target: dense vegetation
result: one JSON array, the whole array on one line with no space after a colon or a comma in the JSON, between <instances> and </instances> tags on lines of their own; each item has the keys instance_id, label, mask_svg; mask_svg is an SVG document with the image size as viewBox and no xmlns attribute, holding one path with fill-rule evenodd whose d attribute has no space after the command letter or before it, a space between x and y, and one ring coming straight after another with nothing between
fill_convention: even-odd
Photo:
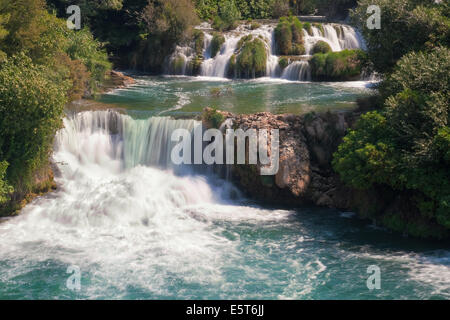
<instances>
[{"instance_id":1,"label":"dense vegetation","mask_svg":"<svg viewBox=\"0 0 450 320\"><path fill-rule=\"evenodd\" d=\"M316 53L310 61L312 80L321 81L345 81L359 79L363 70L362 69L366 62L366 56L364 52L360 50L344 50L340 52Z\"/></svg>"},{"instance_id":2,"label":"dense vegetation","mask_svg":"<svg viewBox=\"0 0 450 320\"><path fill-rule=\"evenodd\" d=\"M343 181L354 188L371 192L375 190L384 190L384 194L393 194L397 196L388 207L370 212L369 217L377 219L390 228L405 233L423 237L447 237L450 229L450 50L448 46L450 25L448 3L436 4L432 1L422 1L402 0L397 1L377 0L361 0L353 16L357 24L362 27L367 40L368 54L375 69L383 73L384 81L380 88L380 98L382 108L363 115L354 128L345 138L334 158L333 164ZM382 30L369 30L364 27L365 19L363 14L369 4L378 4L382 9Z\"/></svg>"},{"instance_id":3,"label":"dense vegetation","mask_svg":"<svg viewBox=\"0 0 450 320\"><path fill-rule=\"evenodd\" d=\"M88 30L73 31L67 28L65 20L59 19L47 11L46 4L43 0L0 0L0 134L0 204L8 201L11 197L15 200L20 200L27 194L49 185L48 159L55 132L61 127L64 107L68 101L80 98L84 95L98 90L98 86L111 66L106 53Z\"/></svg>"},{"instance_id":4,"label":"dense vegetation","mask_svg":"<svg viewBox=\"0 0 450 320\"><path fill-rule=\"evenodd\" d=\"M277 51L280 55L300 55L305 54L305 50L303 40L303 26L297 17L291 16L287 17L281 17L277 26L275 29L275 37L276 41Z\"/></svg>"},{"instance_id":5,"label":"dense vegetation","mask_svg":"<svg viewBox=\"0 0 450 320\"><path fill-rule=\"evenodd\" d=\"M82 14L82 23L93 31L96 38L107 44L106 48L111 55L114 63L118 67L156 73L161 73L165 58L173 53L175 46L180 43L193 41L193 28L199 21L209 21L217 30L222 31L234 28L239 20L278 18L284 16L313 13L346 16L348 9L355 4L355 0L203 0L105 0L101 1L79 0L46 0L55 11L58 17L67 17L66 8L70 5L76 4L80 6ZM292 49L302 53L302 47L298 46ZM254 28L258 25L252 22L250 26Z\"/></svg>"},{"instance_id":6,"label":"dense vegetation","mask_svg":"<svg viewBox=\"0 0 450 320\"><path fill-rule=\"evenodd\" d=\"M239 42L235 54L231 57L228 69L229 76L236 78L252 78L264 76L266 75L267 58L267 48L265 43L262 39L250 35L243 37Z\"/></svg>"}]
</instances>

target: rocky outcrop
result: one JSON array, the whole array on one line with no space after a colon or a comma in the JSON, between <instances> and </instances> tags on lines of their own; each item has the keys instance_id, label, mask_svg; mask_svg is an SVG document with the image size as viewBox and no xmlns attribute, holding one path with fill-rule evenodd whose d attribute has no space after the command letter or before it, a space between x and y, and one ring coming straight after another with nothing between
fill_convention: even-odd
<instances>
[{"instance_id":1,"label":"rocky outcrop","mask_svg":"<svg viewBox=\"0 0 450 320\"><path fill-rule=\"evenodd\" d=\"M132 78L123 74L122 72L111 70L107 75L106 79L102 84L102 91L106 92L114 89L127 87L136 83L135 79Z\"/></svg>"},{"instance_id":2,"label":"rocky outcrop","mask_svg":"<svg viewBox=\"0 0 450 320\"><path fill-rule=\"evenodd\" d=\"M313 204L330 207L347 208L351 206L349 191L342 183L331 167L332 156L348 129L359 115L353 112L345 112L318 114L294 115L290 114L276 115L266 112L248 115L235 115L231 113L216 111L221 113L228 126L235 129L240 128L245 131L249 129L279 129L280 145L279 170L275 176L260 176L258 166L252 165L232 165L231 174L233 178L251 197L271 203L308 204Z\"/></svg>"}]
</instances>

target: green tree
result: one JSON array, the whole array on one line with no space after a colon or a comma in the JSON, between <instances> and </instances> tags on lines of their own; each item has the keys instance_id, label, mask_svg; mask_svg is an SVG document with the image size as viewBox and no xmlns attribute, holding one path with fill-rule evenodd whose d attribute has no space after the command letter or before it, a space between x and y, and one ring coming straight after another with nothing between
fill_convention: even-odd
<instances>
[{"instance_id":1,"label":"green tree","mask_svg":"<svg viewBox=\"0 0 450 320\"><path fill-rule=\"evenodd\" d=\"M449 17L444 15L444 5L435 4L431 1L397 0L396 1L386 0L360 0L356 9L351 12L352 19L355 24L362 32L366 41L370 60L373 62L375 70L382 73L391 71L399 59L408 52L415 51L419 51L441 45L449 45L450 33L450 22ZM367 13L367 8L372 5L376 5L380 7L381 11L381 29L369 29L367 25L368 14Z\"/></svg>"},{"instance_id":2,"label":"green tree","mask_svg":"<svg viewBox=\"0 0 450 320\"><path fill-rule=\"evenodd\" d=\"M70 82L55 83L51 77L52 73L47 67L33 64L30 58L23 53L7 59L0 68L0 123L0 157L10 163L7 176L17 192L28 192L32 187L32 178L35 171L47 164L55 131L61 128L64 106L67 101L66 94Z\"/></svg>"},{"instance_id":3,"label":"green tree","mask_svg":"<svg viewBox=\"0 0 450 320\"><path fill-rule=\"evenodd\" d=\"M5 161L1 161L0 164L0 205L4 203L9 200L9 195L13 192L13 188L7 183L6 178L6 172L8 165L9 164Z\"/></svg>"},{"instance_id":4,"label":"green tree","mask_svg":"<svg viewBox=\"0 0 450 320\"><path fill-rule=\"evenodd\" d=\"M450 213L449 209L450 179L449 161L450 157L450 96L449 92L450 80L448 73L450 48L438 47L426 52L413 52L406 55L398 61L392 74L387 77L382 87L382 95L386 99L382 110L363 115L354 129L350 131L334 156L333 165L343 181L354 188L365 189L381 186L393 189L398 193L406 194L410 206L383 217L382 221L393 229L424 237L433 236L438 237L448 233L450 229Z\"/></svg>"}]
</instances>

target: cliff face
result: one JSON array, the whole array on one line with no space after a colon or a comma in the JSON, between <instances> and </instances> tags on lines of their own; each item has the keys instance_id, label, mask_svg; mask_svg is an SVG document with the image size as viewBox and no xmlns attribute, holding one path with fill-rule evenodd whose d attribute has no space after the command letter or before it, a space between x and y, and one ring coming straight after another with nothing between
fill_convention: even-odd
<instances>
[{"instance_id":1,"label":"cliff face","mask_svg":"<svg viewBox=\"0 0 450 320\"><path fill-rule=\"evenodd\" d=\"M343 137L358 115L350 112L318 114L294 115L287 114L277 115L266 112L248 115L236 115L219 111L227 121L232 128L239 128L245 131L249 129L278 129L280 137L280 151L279 172L274 176L261 176L256 165L233 165L231 171L233 178L251 197L273 203L306 204L313 204L330 207L345 208L351 206L347 188L340 182L339 178L333 171L331 167L332 156Z\"/></svg>"},{"instance_id":2,"label":"cliff face","mask_svg":"<svg viewBox=\"0 0 450 320\"><path fill-rule=\"evenodd\" d=\"M377 223L389 229L416 237L425 238L437 238L441 239L450 237L448 232L440 226L426 220L411 203L411 194L407 191L396 191L382 185L366 190L359 190L347 187L341 181L339 177L333 170L331 164L333 155L347 132L360 116L360 112L348 112L317 114L312 113L304 115L276 115L266 112L248 115L236 115L207 108L204 113L217 113L216 118L222 121L222 128L225 124L229 128L246 130L253 129L279 129L279 172L273 176L260 176L259 165L231 165L231 177L238 186L252 198L267 203L295 206L309 204L353 211L363 218L371 219ZM204 121L205 127L211 127L211 122Z\"/></svg>"}]
</instances>

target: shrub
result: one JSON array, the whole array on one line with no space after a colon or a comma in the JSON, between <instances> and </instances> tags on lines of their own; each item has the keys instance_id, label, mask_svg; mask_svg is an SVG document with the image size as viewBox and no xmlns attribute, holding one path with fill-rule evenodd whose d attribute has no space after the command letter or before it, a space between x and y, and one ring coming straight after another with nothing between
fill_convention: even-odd
<instances>
[{"instance_id":1,"label":"shrub","mask_svg":"<svg viewBox=\"0 0 450 320\"><path fill-rule=\"evenodd\" d=\"M313 26L317 28L318 28L322 35L324 34L324 29L322 24L320 23L313 23Z\"/></svg>"},{"instance_id":2,"label":"shrub","mask_svg":"<svg viewBox=\"0 0 450 320\"><path fill-rule=\"evenodd\" d=\"M340 52L331 52L324 54L319 53L314 55L310 62L312 76L314 80L323 81L345 81L359 78L362 72L365 61L365 53L360 50L344 50Z\"/></svg>"},{"instance_id":3,"label":"shrub","mask_svg":"<svg viewBox=\"0 0 450 320\"><path fill-rule=\"evenodd\" d=\"M245 41L242 45L241 49L237 57L236 63L238 76L245 78L253 78L263 76L266 74L267 56L267 52L266 47L264 42L258 38L253 39Z\"/></svg>"},{"instance_id":4,"label":"shrub","mask_svg":"<svg viewBox=\"0 0 450 320\"><path fill-rule=\"evenodd\" d=\"M360 0L356 9L351 12L352 19L355 24L361 31L366 41L369 58L373 63L375 70L381 73L390 72L400 58L409 52L414 51L419 51L442 45L443 46L448 46L450 41L450 18L444 14L445 5L434 5L430 0L428 5L423 1L399 0L394 1L388 0ZM367 28L367 8L371 5L378 5L382 13L382 30L372 29Z\"/></svg>"},{"instance_id":5,"label":"shrub","mask_svg":"<svg viewBox=\"0 0 450 320\"><path fill-rule=\"evenodd\" d=\"M32 187L32 176L35 171L47 164L55 132L61 127L64 107L67 101L66 93L70 86L68 81L56 83L51 78L52 72L46 67L33 64L30 58L21 54L8 59L2 65L0 71L0 114L3 114L0 118L0 157L10 164L7 175L8 179L17 192L28 192Z\"/></svg>"},{"instance_id":6,"label":"shrub","mask_svg":"<svg viewBox=\"0 0 450 320\"><path fill-rule=\"evenodd\" d=\"M227 73L229 78L236 78L237 76L237 71L236 54L233 54L230 58L228 65Z\"/></svg>"},{"instance_id":7,"label":"shrub","mask_svg":"<svg viewBox=\"0 0 450 320\"><path fill-rule=\"evenodd\" d=\"M289 60L285 57L280 57L278 63L281 69L285 69L289 64Z\"/></svg>"},{"instance_id":8,"label":"shrub","mask_svg":"<svg viewBox=\"0 0 450 320\"><path fill-rule=\"evenodd\" d=\"M299 44L303 43L303 26L301 22L295 17L291 17L290 22L291 22L292 36L292 43L295 44Z\"/></svg>"},{"instance_id":9,"label":"shrub","mask_svg":"<svg viewBox=\"0 0 450 320\"><path fill-rule=\"evenodd\" d=\"M304 51L300 47L304 46L303 33L303 26L297 17L289 16L291 17L284 17L280 18L279 22L275 30L275 40L277 48L278 53L282 55L289 55L293 54L295 55L304 53L296 53Z\"/></svg>"},{"instance_id":10,"label":"shrub","mask_svg":"<svg viewBox=\"0 0 450 320\"><path fill-rule=\"evenodd\" d=\"M294 55L304 55L306 52L306 50L303 44L295 44L293 48L291 54Z\"/></svg>"},{"instance_id":11,"label":"shrub","mask_svg":"<svg viewBox=\"0 0 450 320\"><path fill-rule=\"evenodd\" d=\"M320 53L327 53L332 51L331 47L330 46L327 42L323 41L318 41L314 46L312 52L313 54Z\"/></svg>"},{"instance_id":12,"label":"shrub","mask_svg":"<svg viewBox=\"0 0 450 320\"><path fill-rule=\"evenodd\" d=\"M445 47L438 47L426 53L424 52L413 52L402 57L398 62L392 74L390 74L382 84L380 90L385 98L398 93L408 88L425 93L438 92L442 92L448 94L450 86L450 49Z\"/></svg>"},{"instance_id":13,"label":"shrub","mask_svg":"<svg viewBox=\"0 0 450 320\"><path fill-rule=\"evenodd\" d=\"M356 188L371 188L377 186L394 190L405 196L405 202L409 205L393 215L389 212L381 219L388 227L420 237L441 237L449 234L450 228L449 204L450 184L450 127L450 96L448 88L448 49L436 48L426 53L410 53L400 60L384 84L382 92L387 98L384 103L384 108L378 112L371 112L361 117L356 126L345 138L334 158L333 165L343 181Z\"/></svg>"},{"instance_id":14,"label":"shrub","mask_svg":"<svg viewBox=\"0 0 450 320\"><path fill-rule=\"evenodd\" d=\"M292 49L292 30L289 23L286 18L281 18L275 30L275 35L277 50L279 54L284 55L289 55Z\"/></svg>"},{"instance_id":15,"label":"shrub","mask_svg":"<svg viewBox=\"0 0 450 320\"><path fill-rule=\"evenodd\" d=\"M211 42L211 57L215 57L220 50L222 46L225 42L225 37L219 33L214 33Z\"/></svg>"},{"instance_id":16,"label":"shrub","mask_svg":"<svg viewBox=\"0 0 450 320\"><path fill-rule=\"evenodd\" d=\"M0 205L8 201L9 199L9 195L13 192L13 188L10 186L6 180L6 172L8 165L9 164L5 161L1 161L0 164Z\"/></svg>"},{"instance_id":17,"label":"shrub","mask_svg":"<svg viewBox=\"0 0 450 320\"><path fill-rule=\"evenodd\" d=\"M194 47L195 52L197 56L202 56L203 53L204 43L205 36L203 32L199 30L195 30L193 35Z\"/></svg>"},{"instance_id":18,"label":"shrub","mask_svg":"<svg viewBox=\"0 0 450 320\"><path fill-rule=\"evenodd\" d=\"M311 37L313 34L312 28L310 23L308 22L307 22L303 24L303 27Z\"/></svg>"},{"instance_id":19,"label":"shrub","mask_svg":"<svg viewBox=\"0 0 450 320\"><path fill-rule=\"evenodd\" d=\"M219 128L225 119L224 115L219 112L216 108L205 108L203 112L202 117L203 122L205 122L208 128Z\"/></svg>"},{"instance_id":20,"label":"shrub","mask_svg":"<svg viewBox=\"0 0 450 320\"><path fill-rule=\"evenodd\" d=\"M105 79L106 72L111 69L112 65L109 61L106 51L102 48L102 44L93 38L92 33L86 28L75 32L71 32L69 38L70 41L66 52L72 60L81 60L91 75L90 87L95 91L100 83Z\"/></svg>"},{"instance_id":21,"label":"shrub","mask_svg":"<svg viewBox=\"0 0 450 320\"><path fill-rule=\"evenodd\" d=\"M333 164L333 168L339 173L342 180L349 185L359 189L369 189L373 184L389 182L395 167L394 155L395 147L393 143L390 139L390 130L386 118L378 112L374 111L363 115L358 121L354 130L351 129L334 155Z\"/></svg>"},{"instance_id":22,"label":"shrub","mask_svg":"<svg viewBox=\"0 0 450 320\"><path fill-rule=\"evenodd\" d=\"M261 26L261 24L257 22L252 22L250 25L250 29L253 30L259 29Z\"/></svg>"}]
</instances>

